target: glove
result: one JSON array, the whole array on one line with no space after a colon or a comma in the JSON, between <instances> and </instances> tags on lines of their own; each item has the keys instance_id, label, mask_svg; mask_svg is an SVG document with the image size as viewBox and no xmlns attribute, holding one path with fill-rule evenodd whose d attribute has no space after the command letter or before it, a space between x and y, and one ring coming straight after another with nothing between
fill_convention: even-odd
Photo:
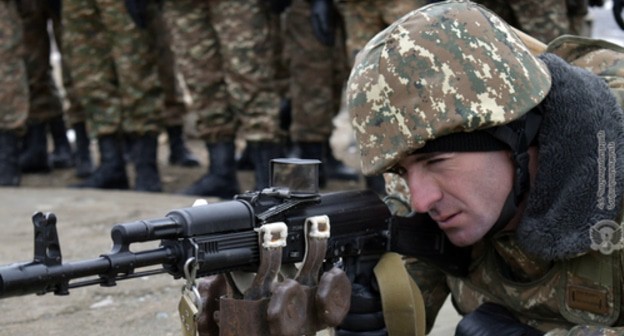
<instances>
[{"instance_id":1,"label":"glove","mask_svg":"<svg viewBox=\"0 0 624 336\"><path fill-rule=\"evenodd\" d=\"M604 0L589 0L589 2L588 2L590 7L602 7L604 4Z\"/></svg>"},{"instance_id":2,"label":"glove","mask_svg":"<svg viewBox=\"0 0 624 336\"><path fill-rule=\"evenodd\" d=\"M462 318L457 327L455 336L496 336L500 335L515 336L542 336L544 333L532 327L521 322L504 307L500 305L488 302L481 305L476 310Z\"/></svg>"},{"instance_id":3,"label":"glove","mask_svg":"<svg viewBox=\"0 0 624 336\"><path fill-rule=\"evenodd\" d=\"M285 9L289 7L291 4L292 0L269 0L269 3L271 11L276 14L280 14L285 11Z\"/></svg>"},{"instance_id":4,"label":"glove","mask_svg":"<svg viewBox=\"0 0 624 336\"><path fill-rule=\"evenodd\" d=\"M335 15L336 15L332 0L311 0L311 22L314 33L317 39L323 44L329 46L333 46L335 42Z\"/></svg>"},{"instance_id":5,"label":"glove","mask_svg":"<svg viewBox=\"0 0 624 336\"><path fill-rule=\"evenodd\" d=\"M124 0L125 7L128 13L136 25L138 27L143 29L147 27L147 5L149 0Z\"/></svg>"},{"instance_id":6,"label":"glove","mask_svg":"<svg viewBox=\"0 0 624 336\"><path fill-rule=\"evenodd\" d=\"M358 283L352 283L351 305L349 312L341 324L335 328L335 336L386 336L387 333L383 316L381 300L379 292L374 281L374 279L372 284L368 286Z\"/></svg>"}]
</instances>

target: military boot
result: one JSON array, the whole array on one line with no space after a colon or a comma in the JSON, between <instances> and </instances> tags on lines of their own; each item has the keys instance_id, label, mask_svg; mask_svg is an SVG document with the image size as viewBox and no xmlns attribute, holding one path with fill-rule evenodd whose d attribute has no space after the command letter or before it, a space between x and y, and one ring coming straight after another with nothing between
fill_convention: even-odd
<instances>
[{"instance_id":1,"label":"military boot","mask_svg":"<svg viewBox=\"0 0 624 336\"><path fill-rule=\"evenodd\" d=\"M134 160L134 164L136 176L135 183L135 190L149 192L162 192L162 185L157 164L157 147L158 143L156 134L146 134L135 138L133 145L132 154Z\"/></svg>"},{"instance_id":2,"label":"military boot","mask_svg":"<svg viewBox=\"0 0 624 336\"><path fill-rule=\"evenodd\" d=\"M35 123L28 125L27 132L23 140L21 153L19 157L19 165L22 172L27 173L37 173L48 172L51 170L48 159L47 144L47 131L45 123Z\"/></svg>"},{"instance_id":3,"label":"military boot","mask_svg":"<svg viewBox=\"0 0 624 336\"><path fill-rule=\"evenodd\" d=\"M116 135L107 135L98 137L98 147L100 155L100 165L86 181L72 185L69 187L82 188L113 189L120 189L124 190L129 188L122 148L119 139Z\"/></svg>"},{"instance_id":4,"label":"military boot","mask_svg":"<svg viewBox=\"0 0 624 336\"><path fill-rule=\"evenodd\" d=\"M52 118L48 123L53 142L53 149L50 155L50 162L53 168L69 168L74 166L73 156L71 147L67 137L67 130L62 116Z\"/></svg>"},{"instance_id":5,"label":"military boot","mask_svg":"<svg viewBox=\"0 0 624 336\"><path fill-rule=\"evenodd\" d=\"M255 186L255 190L261 190L268 187L270 184L270 160L276 158L283 158L285 155L285 151L284 147L281 143L269 142L262 142L250 141L246 143L250 150L251 157L254 165Z\"/></svg>"},{"instance_id":6,"label":"military boot","mask_svg":"<svg viewBox=\"0 0 624 336\"><path fill-rule=\"evenodd\" d=\"M0 186L18 186L20 183L20 175L18 143L18 137L14 132L8 131L0 131Z\"/></svg>"},{"instance_id":7,"label":"military boot","mask_svg":"<svg viewBox=\"0 0 624 336\"><path fill-rule=\"evenodd\" d=\"M327 172L325 158L325 150L323 142L300 142L296 144L299 148L299 158L304 159L315 159L321 161L321 165L319 167L319 187L322 188L326 187L327 183Z\"/></svg>"},{"instance_id":8,"label":"military boot","mask_svg":"<svg viewBox=\"0 0 624 336\"><path fill-rule=\"evenodd\" d=\"M185 167L196 167L200 165L198 158L187 148L183 135L183 130L182 126L173 126L171 127L167 127L168 140L170 149L169 162L172 165L177 165Z\"/></svg>"},{"instance_id":9,"label":"military boot","mask_svg":"<svg viewBox=\"0 0 624 336\"><path fill-rule=\"evenodd\" d=\"M208 172L192 185L188 188L182 191L183 194L189 195L210 196L228 199L239 193L240 191L238 180L236 174L235 149L234 142L229 141L211 144L207 143L207 147L209 156L209 167Z\"/></svg>"},{"instance_id":10,"label":"military boot","mask_svg":"<svg viewBox=\"0 0 624 336\"><path fill-rule=\"evenodd\" d=\"M73 129L76 137L76 149L75 154L76 176L81 178L85 178L91 175L93 171L93 164L90 152L90 139L87 133L86 128L85 122L80 122L73 125Z\"/></svg>"}]
</instances>

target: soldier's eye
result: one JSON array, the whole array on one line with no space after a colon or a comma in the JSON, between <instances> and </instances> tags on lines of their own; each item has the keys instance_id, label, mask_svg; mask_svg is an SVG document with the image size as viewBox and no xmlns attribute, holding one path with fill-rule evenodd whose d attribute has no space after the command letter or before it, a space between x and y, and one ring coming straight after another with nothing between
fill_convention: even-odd
<instances>
[{"instance_id":1,"label":"soldier's eye","mask_svg":"<svg viewBox=\"0 0 624 336\"><path fill-rule=\"evenodd\" d=\"M437 157L438 158L434 158L426 161L427 165L434 165L442 162L445 161L445 158Z\"/></svg>"},{"instance_id":2,"label":"soldier's eye","mask_svg":"<svg viewBox=\"0 0 624 336\"><path fill-rule=\"evenodd\" d=\"M400 176L403 177L407 172L405 168L399 165L396 165L390 169L389 172Z\"/></svg>"}]
</instances>

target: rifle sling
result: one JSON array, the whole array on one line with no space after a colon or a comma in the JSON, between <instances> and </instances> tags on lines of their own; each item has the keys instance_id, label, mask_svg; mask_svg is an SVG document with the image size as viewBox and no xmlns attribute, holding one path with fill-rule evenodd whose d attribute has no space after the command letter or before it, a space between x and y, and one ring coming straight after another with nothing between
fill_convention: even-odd
<instances>
[{"instance_id":1,"label":"rifle sling","mask_svg":"<svg viewBox=\"0 0 624 336\"><path fill-rule=\"evenodd\" d=\"M388 335L424 336L426 324L425 319L425 310L423 298L419 288L405 268L402 258L399 254L392 252L387 252L381 258L375 267L374 271L380 291L384 318Z\"/></svg>"}]
</instances>

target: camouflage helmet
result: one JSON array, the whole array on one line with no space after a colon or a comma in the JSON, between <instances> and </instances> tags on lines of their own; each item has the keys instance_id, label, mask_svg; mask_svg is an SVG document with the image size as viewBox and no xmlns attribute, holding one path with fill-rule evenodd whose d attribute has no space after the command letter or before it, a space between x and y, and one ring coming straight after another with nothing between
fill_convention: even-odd
<instances>
[{"instance_id":1,"label":"camouflage helmet","mask_svg":"<svg viewBox=\"0 0 624 336\"><path fill-rule=\"evenodd\" d=\"M397 162L422 147L429 141L452 133L469 132L509 123L521 117L544 99L550 89L551 79L545 64L531 54L510 26L484 7L467 1L448 1L428 5L409 13L376 35L357 56L347 86L347 105L360 149L362 172L367 175L380 174L395 166Z\"/></svg>"}]
</instances>

